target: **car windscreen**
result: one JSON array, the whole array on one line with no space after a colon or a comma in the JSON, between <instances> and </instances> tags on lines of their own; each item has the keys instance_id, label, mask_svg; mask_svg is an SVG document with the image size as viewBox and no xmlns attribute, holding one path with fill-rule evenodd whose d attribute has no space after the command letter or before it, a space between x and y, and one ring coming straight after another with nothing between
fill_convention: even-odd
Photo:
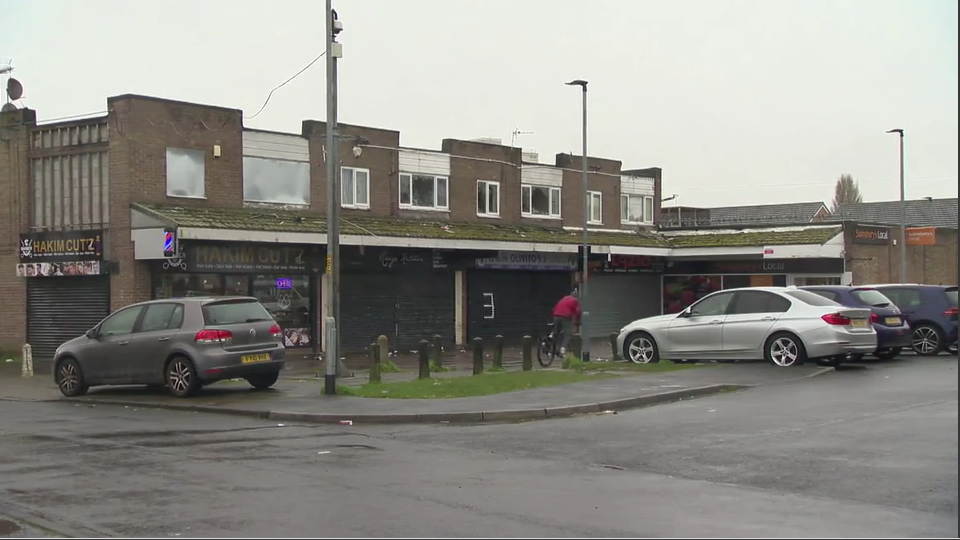
<instances>
[{"instance_id":1,"label":"car windscreen","mask_svg":"<svg viewBox=\"0 0 960 540\"><path fill-rule=\"evenodd\" d=\"M809 305L816 306L839 306L840 304L817 294L803 290L790 290L785 292L786 295L801 301Z\"/></svg>"},{"instance_id":2,"label":"car windscreen","mask_svg":"<svg viewBox=\"0 0 960 540\"><path fill-rule=\"evenodd\" d=\"M953 287L945 289L945 293L950 306L957 307L958 305L958 288Z\"/></svg>"},{"instance_id":3,"label":"car windscreen","mask_svg":"<svg viewBox=\"0 0 960 540\"><path fill-rule=\"evenodd\" d=\"M884 295L879 291L875 289L857 289L852 291L851 290L851 295L865 305L875 307L887 307L892 304L891 300Z\"/></svg>"},{"instance_id":4,"label":"car windscreen","mask_svg":"<svg viewBox=\"0 0 960 540\"><path fill-rule=\"evenodd\" d=\"M272 320L271 314L256 300L230 300L205 304L202 308L205 324L213 326L267 321Z\"/></svg>"}]
</instances>

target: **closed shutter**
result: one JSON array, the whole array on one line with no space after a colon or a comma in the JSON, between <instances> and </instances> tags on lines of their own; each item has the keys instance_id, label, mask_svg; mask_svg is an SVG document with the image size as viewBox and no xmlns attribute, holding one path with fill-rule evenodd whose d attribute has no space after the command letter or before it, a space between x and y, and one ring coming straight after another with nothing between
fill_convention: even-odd
<instances>
[{"instance_id":1,"label":"closed shutter","mask_svg":"<svg viewBox=\"0 0 960 540\"><path fill-rule=\"evenodd\" d=\"M602 337L618 331L628 323L641 318L658 315L661 313L660 276L644 274L621 275L611 274L593 274L588 285L587 305L585 311L589 312L589 331L593 337Z\"/></svg>"},{"instance_id":2,"label":"closed shutter","mask_svg":"<svg viewBox=\"0 0 960 540\"><path fill-rule=\"evenodd\" d=\"M468 332L469 340L478 337L489 340L500 334L509 342L519 342L525 334L535 338L543 335L552 319L552 311L555 304L572 290L571 274L566 272L550 272L495 270L472 270L468 273L467 292Z\"/></svg>"},{"instance_id":3,"label":"closed shutter","mask_svg":"<svg viewBox=\"0 0 960 540\"><path fill-rule=\"evenodd\" d=\"M385 335L389 338L391 345L396 341L397 323L397 308L398 282L394 277L378 273L368 273L357 272L343 274L341 281L340 312L341 321L339 321L341 345L341 351L353 353L363 351L381 335Z\"/></svg>"},{"instance_id":4,"label":"closed shutter","mask_svg":"<svg viewBox=\"0 0 960 540\"><path fill-rule=\"evenodd\" d=\"M27 339L32 347L34 360L52 360L56 350L62 343L80 336L95 326L110 313L110 291L109 276L79 276L73 277L27 278Z\"/></svg>"},{"instance_id":5,"label":"closed shutter","mask_svg":"<svg viewBox=\"0 0 960 540\"><path fill-rule=\"evenodd\" d=\"M398 350L405 351L416 350L421 339L432 341L434 335L440 335L443 343L450 347L455 340L455 274L449 271L418 272L408 271L395 278L399 285L399 292L397 304Z\"/></svg>"}]
</instances>

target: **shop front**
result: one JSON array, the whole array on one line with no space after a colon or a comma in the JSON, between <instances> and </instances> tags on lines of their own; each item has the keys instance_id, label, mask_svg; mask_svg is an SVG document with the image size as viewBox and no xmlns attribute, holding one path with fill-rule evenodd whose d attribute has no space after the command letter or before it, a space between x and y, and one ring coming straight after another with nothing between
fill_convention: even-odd
<instances>
[{"instance_id":1,"label":"shop front","mask_svg":"<svg viewBox=\"0 0 960 540\"><path fill-rule=\"evenodd\" d=\"M182 241L179 258L152 262L152 298L160 299L184 297L242 295L255 297L263 304L282 328L286 347L292 349L308 349L313 347L315 336L319 336L318 319L320 296L319 277L322 270L323 246L302 245Z\"/></svg>"},{"instance_id":2,"label":"shop front","mask_svg":"<svg viewBox=\"0 0 960 540\"><path fill-rule=\"evenodd\" d=\"M449 347L455 340L455 325L456 299L455 271L451 265L452 253L438 250L407 248L341 246L340 321L341 351L350 353L363 351L381 335L387 335L392 349L405 352L416 349L421 338L431 340L438 334Z\"/></svg>"},{"instance_id":3,"label":"shop front","mask_svg":"<svg viewBox=\"0 0 960 540\"><path fill-rule=\"evenodd\" d=\"M15 275L27 280L27 342L32 345L34 359L50 360L61 343L84 334L109 314L110 296L110 285L104 260L103 230L88 230L84 231L48 231L20 235L19 258Z\"/></svg>"},{"instance_id":4,"label":"shop front","mask_svg":"<svg viewBox=\"0 0 960 540\"><path fill-rule=\"evenodd\" d=\"M588 296L586 309L589 313L591 333L596 336L604 336L618 331L628 323L641 318L660 314L660 278L664 271L666 264L666 258L638 255L593 255L589 261L590 273Z\"/></svg>"},{"instance_id":5,"label":"shop front","mask_svg":"<svg viewBox=\"0 0 960 540\"><path fill-rule=\"evenodd\" d=\"M675 261L668 264L662 280L662 313L678 313L704 296L718 290L745 287L840 284L844 273L844 260L840 258L818 258L686 261Z\"/></svg>"},{"instance_id":6,"label":"shop front","mask_svg":"<svg viewBox=\"0 0 960 540\"><path fill-rule=\"evenodd\" d=\"M575 286L575 273L579 267L576 253L548 253L499 251L496 256L476 258L466 275L466 314L468 339L479 337L487 341L501 334L508 343L519 343L525 334L536 337L545 333L547 324L552 321L552 310L559 299L570 293Z\"/></svg>"}]
</instances>

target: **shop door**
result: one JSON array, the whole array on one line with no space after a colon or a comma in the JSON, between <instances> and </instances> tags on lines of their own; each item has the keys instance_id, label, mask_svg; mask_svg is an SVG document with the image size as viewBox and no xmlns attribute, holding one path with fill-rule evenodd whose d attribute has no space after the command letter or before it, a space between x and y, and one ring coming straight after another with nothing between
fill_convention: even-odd
<instances>
[{"instance_id":1,"label":"shop door","mask_svg":"<svg viewBox=\"0 0 960 540\"><path fill-rule=\"evenodd\" d=\"M110 313L110 295L109 276L80 276L76 277L27 278L27 341L32 345L34 360L52 360L56 350L62 343L80 336L95 326Z\"/></svg>"},{"instance_id":2,"label":"shop door","mask_svg":"<svg viewBox=\"0 0 960 540\"><path fill-rule=\"evenodd\" d=\"M399 287L396 313L398 350L405 352L416 350L421 339L432 341L434 335L440 335L443 343L450 348L455 340L455 274L450 271L412 271L402 273L397 279Z\"/></svg>"},{"instance_id":3,"label":"shop door","mask_svg":"<svg viewBox=\"0 0 960 540\"><path fill-rule=\"evenodd\" d=\"M356 353L364 350L381 335L386 335L389 339L392 347L396 340L397 328L397 299L399 291L399 284L395 277L381 273L346 273L342 275L340 290L340 347L342 352Z\"/></svg>"},{"instance_id":4,"label":"shop door","mask_svg":"<svg viewBox=\"0 0 960 540\"><path fill-rule=\"evenodd\" d=\"M635 320L660 314L661 307L660 290L660 276L647 274L595 274L591 276L588 288L587 309L589 313L589 331L594 338L604 337L614 332L618 332L622 327Z\"/></svg>"},{"instance_id":5,"label":"shop door","mask_svg":"<svg viewBox=\"0 0 960 540\"><path fill-rule=\"evenodd\" d=\"M468 339L479 337L489 341L499 334L512 343L520 342L525 334L536 338L546 332L548 323L552 321L552 310L559 299L570 293L573 287L571 274L564 272L549 272L498 270L471 270L468 274L467 292L468 300Z\"/></svg>"}]
</instances>

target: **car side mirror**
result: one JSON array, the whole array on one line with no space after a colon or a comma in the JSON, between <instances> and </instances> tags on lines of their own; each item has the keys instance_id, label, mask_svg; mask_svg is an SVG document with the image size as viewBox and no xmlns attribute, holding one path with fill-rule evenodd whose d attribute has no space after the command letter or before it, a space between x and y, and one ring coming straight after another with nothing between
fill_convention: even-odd
<instances>
[{"instance_id":1,"label":"car side mirror","mask_svg":"<svg viewBox=\"0 0 960 540\"><path fill-rule=\"evenodd\" d=\"M90 339L97 339L99 335L98 327L97 329L96 327L89 330L85 333L85 336Z\"/></svg>"}]
</instances>

